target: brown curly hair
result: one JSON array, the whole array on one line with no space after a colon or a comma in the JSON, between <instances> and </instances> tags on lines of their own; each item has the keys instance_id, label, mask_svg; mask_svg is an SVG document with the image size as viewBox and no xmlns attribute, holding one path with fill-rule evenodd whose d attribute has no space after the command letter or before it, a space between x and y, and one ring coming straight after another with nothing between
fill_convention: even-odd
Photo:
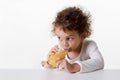
<instances>
[{"instance_id":1,"label":"brown curly hair","mask_svg":"<svg viewBox=\"0 0 120 80\"><path fill-rule=\"evenodd\" d=\"M68 30L73 31L73 30L78 32L80 34L84 33L85 34L84 38L89 37L91 34L91 27L90 29L91 22L90 17L92 16L88 13L86 13L81 9L77 7L70 7L66 8L63 10L59 12L58 13L56 19L55 17L55 21L53 21L53 27L52 31L54 34L56 27L60 27L61 29L65 31L66 30Z\"/></svg>"}]
</instances>

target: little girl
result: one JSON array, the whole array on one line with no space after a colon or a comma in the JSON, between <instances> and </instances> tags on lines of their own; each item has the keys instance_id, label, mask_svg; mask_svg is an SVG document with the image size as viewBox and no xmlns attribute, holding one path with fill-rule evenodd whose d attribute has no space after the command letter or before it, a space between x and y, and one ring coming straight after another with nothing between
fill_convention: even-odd
<instances>
[{"instance_id":1,"label":"little girl","mask_svg":"<svg viewBox=\"0 0 120 80\"><path fill-rule=\"evenodd\" d=\"M59 41L59 45L60 45L62 49L63 49L68 52L67 53L64 59L59 58L59 59L56 60L57 65L56 67L60 69L63 69L71 73L80 72L89 72L101 69L103 69L104 65L103 57L102 56L96 44L93 40L88 40L87 38L91 35L91 31L90 24L91 26L90 14L86 13L81 9L77 7L68 7L58 13L56 18L54 22L53 23L53 28L52 32L57 36ZM59 51L60 47L59 49L58 45L56 45L50 50L49 55L49 57Z\"/></svg>"}]
</instances>

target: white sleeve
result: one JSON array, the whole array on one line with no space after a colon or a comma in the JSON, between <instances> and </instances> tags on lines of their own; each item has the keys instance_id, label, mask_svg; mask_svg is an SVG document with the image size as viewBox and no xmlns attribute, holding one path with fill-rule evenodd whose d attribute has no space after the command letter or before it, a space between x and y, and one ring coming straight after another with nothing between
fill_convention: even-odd
<instances>
[{"instance_id":1,"label":"white sleeve","mask_svg":"<svg viewBox=\"0 0 120 80\"><path fill-rule=\"evenodd\" d=\"M80 72L89 72L94 71L99 69L103 69L104 65L104 61L102 56L99 50L98 49L98 48L95 42L91 42L87 47L86 51L87 49L86 53L87 51L87 55L88 53L90 58L86 60L80 61L78 61L74 62L79 64L81 68Z\"/></svg>"}]
</instances>

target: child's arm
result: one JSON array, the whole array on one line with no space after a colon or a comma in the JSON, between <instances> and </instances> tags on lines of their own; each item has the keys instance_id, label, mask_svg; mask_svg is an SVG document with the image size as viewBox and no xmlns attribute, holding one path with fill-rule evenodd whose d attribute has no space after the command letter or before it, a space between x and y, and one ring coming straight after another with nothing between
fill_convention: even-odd
<instances>
[{"instance_id":1,"label":"child's arm","mask_svg":"<svg viewBox=\"0 0 120 80\"><path fill-rule=\"evenodd\" d=\"M72 64L68 63L68 61L64 59L61 60L61 59L57 61L57 66L59 69L63 69L71 73L78 72L79 72L81 68L79 64L76 63Z\"/></svg>"},{"instance_id":2,"label":"child's arm","mask_svg":"<svg viewBox=\"0 0 120 80\"><path fill-rule=\"evenodd\" d=\"M87 45L86 53L88 54L90 58L82 61L76 61L75 63L79 64L81 68L80 72L89 72L101 69L103 69L104 65L104 61L102 56L99 50L98 49L98 48L95 42L91 41L93 42L89 42L91 43Z\"/></svg>"},{"instance_id":3,"label":"child's arm","mask_svg":"<svg viewBox=\"0 0 120 80\"><path fill-rule=\"evenodd\" d=\"M75 62L71 64L68 62L69 60L68 61L64 59L63 60L59 60L57 61L58 67L58 68L67 70L67 71L72 73L75 72L89 72L94 71L100 69L102 69L104 67L104 63L103 58L97 47L98 46L94 43L96 42L89 42L91 43L87 45L87 49L86 50L88 51L86 51L88 54L90 58L86 59L82 61L78 60L80 61L75 61Z\"/></svg>"}]
</instances>

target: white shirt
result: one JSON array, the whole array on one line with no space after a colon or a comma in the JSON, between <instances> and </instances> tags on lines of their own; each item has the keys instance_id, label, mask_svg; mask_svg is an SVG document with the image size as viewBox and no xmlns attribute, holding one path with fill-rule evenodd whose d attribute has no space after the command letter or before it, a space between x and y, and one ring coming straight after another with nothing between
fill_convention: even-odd
<instances>
[{"instance_id":1,"label":"white shirt","mask_svg":"<svg viewBox=\"0 0 120 80\"><path fill-rule=\"evenodd\" d=\"M102 56L99 50L98 49L98 48L95 42L91 40L84 40L82 44L82 46L80 54L77 58L70 60L67 56L67 54L65 58L69 63L72 63L70 64L76 63L80 65L81 69L79 72L87 72L94 71L99 69L103 69L104 65L104 61Z\"/></svg>"}]
</instances>

